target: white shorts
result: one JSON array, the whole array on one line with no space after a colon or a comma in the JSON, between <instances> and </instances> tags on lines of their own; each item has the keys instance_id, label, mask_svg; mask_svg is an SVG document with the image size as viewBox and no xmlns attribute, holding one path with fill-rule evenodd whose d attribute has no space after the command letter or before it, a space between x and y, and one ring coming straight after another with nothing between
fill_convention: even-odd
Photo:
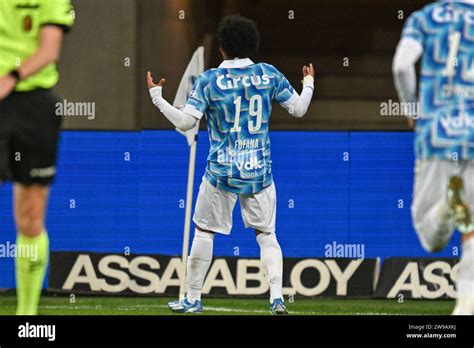
<instances>
[{"instance_id":1,"label":"white shorts","mask_svg":"<svg viewBox=\"0 0 474 348\"><path fill-rule=\"evenodd\" d=\"M229 235L232 228L232 218L233 210L238 197L240 200L241 212L244 224L248 228L252 228L267 233L274 233L276 222L276 189L273 183L263 190L255 194L247 195L240 195L219 189L211 185L207 180L203 179L200 188L195 208L193 220L196 225L201 229L218 233Z\"/></svg>"},{"instance_id":2,"label":"white shorts","mask_svg":"<svg viewBox=\"0 0 474 348\"><path fill-rule=\"evenodd\" d=\"M474 207L474 161L461 161L457 162L445 160L431 159L425 160L417 160L415 163L415 178L413 199L412 208L412 215L416 227L428 211L442 199L446 197L449 180L452 176L458 176L462 177L464 181L466 198L467 202L473 211Z\"/></svg>"}]
</instances>

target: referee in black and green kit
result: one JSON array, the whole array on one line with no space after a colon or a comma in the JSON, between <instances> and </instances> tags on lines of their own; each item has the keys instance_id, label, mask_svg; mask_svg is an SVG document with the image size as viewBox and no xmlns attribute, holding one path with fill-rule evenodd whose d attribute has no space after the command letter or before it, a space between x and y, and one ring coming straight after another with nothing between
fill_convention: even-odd
<instances>
[{"instance_id":1,"label":"referee in black and green kit","mask_svg":"<svg viewBox=\"0 0 474 348\"><path fill-rule=\"evenodd\" d=\"M59 100L51 90L58 81L58 73L55 64L59 58L64 34L74 23L74 12L70 0L0 0L0 178L14 182L14 218L17 231L16 256L15 260L18 315L36 315L49 255L49 243L45 223L46 210L50 185L55 177L56 169L56 156L61 119L55 112L56 104Z\"/></svg>"}]
</instances>

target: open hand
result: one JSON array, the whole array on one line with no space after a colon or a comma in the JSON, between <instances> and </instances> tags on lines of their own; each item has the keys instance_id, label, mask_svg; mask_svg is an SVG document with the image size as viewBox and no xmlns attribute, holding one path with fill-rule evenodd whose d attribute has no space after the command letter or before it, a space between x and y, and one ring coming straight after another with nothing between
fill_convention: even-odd
<instances>
[{"instance_id":1,"label":"open hand","mask_svg":"<svg viewBox=\"0 0 474 348\"><path fill-rule=\"evenodd\" d=\"M315 74L313 64L311 63L310 62L309 66L304 65L302 70L303 72L303 78L309 75L313 77L314 79Z\"/></svg>"},{"instance_id":2,"label":"open hand","mask_svg":"<svg viewBox=\"0 0 474 348\"><path fill-rule=\"evenodd\" d=\"M149 89L151 89L155 87L161 87L165 84L166 80L162 78L158 84L157 86L155 83L154 83L152 75L150 71L148 71L147 74L147 85Z\"/></svg>"}]
</instances>

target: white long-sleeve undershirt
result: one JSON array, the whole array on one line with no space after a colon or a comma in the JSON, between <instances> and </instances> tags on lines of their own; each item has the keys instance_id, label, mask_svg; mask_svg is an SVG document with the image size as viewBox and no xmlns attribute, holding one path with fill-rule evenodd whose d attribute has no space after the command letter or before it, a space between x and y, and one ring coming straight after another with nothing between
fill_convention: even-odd
<instances>
[{"instance_id":1,"label":"white long-sleeve undershirt","mask_svg":"<svg viewBox=\"0 0 474 348\"><path fill-rule=\"evenodd\" d=\"M162 96L162 87L158 86L150 89L150 95L155 106L157 106L167 119L178 129L185 132L195 127L198 120L197 118L189 114L178 109L167 102Z\"/></svg>"},{"instance_id":2,"label":"white long-sleeve undershirt","mask_svg":"<svg viewBox=\"0 0 474 348\"><path fill-rule=\"evenodd\" d=\"M398 94L399 98L402 103L417 103L417 92L416 63L423 53L423 46L416 40L409 38L403 38L398 45L392 67L396 90Z\"/></svg>"},{"instance_id":3,"label":"white long-sleeve undershirt","mask_svg":"<svg viewBox=\"0 0 474 348\"><path fill-rule=\"evenodd\" d=\"M311 102L314 91L314 78L309 75L304 78L303 83L303 90L300 96L296 91L293 95L287 102L281 104L281 106L287 110L291 116L298 117L298 118L303 117L306 113L308 109Z\"/></svg>"},{"instance_id":4,"label":"white long-sleeve undershirt","mask_svg":"<svg viewBox=\"0 0 474 348\"><path fill-rule=\"evenodd\" d=\"M195 127L199 119L185 111L180 110L168 103L162 96L162 87L158 86L149 90L153 103L176 128L182 131L187 131ZM295 117L303 117L307 111L312 99L314 88L314 78L311 76L306 76L303 81L303 90L300 96L295 92L291 98L286 102L281 104L289 113L291 115Z\"/></svg>"}]
</instances>

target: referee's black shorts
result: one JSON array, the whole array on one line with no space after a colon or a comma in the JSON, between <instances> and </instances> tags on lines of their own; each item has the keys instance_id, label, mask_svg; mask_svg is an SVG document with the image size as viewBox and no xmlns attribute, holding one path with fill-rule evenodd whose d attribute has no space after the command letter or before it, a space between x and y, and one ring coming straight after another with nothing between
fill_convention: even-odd
<instances>
[{"instance_id":1,"label":"referee's black shorts","mask_svg":"<svg viewBox=\"0 0 474 348\"><path fill-rule=\"evenodd\" d=\"M56 105L60 99L49 89L38 89L30 92L14 92L4 100L0 102L0 178L26 185L37 184L47 186L54 180L56 169L56 159L61 121L62 117L56 115Z\"/></svg>"}]
</instances>

